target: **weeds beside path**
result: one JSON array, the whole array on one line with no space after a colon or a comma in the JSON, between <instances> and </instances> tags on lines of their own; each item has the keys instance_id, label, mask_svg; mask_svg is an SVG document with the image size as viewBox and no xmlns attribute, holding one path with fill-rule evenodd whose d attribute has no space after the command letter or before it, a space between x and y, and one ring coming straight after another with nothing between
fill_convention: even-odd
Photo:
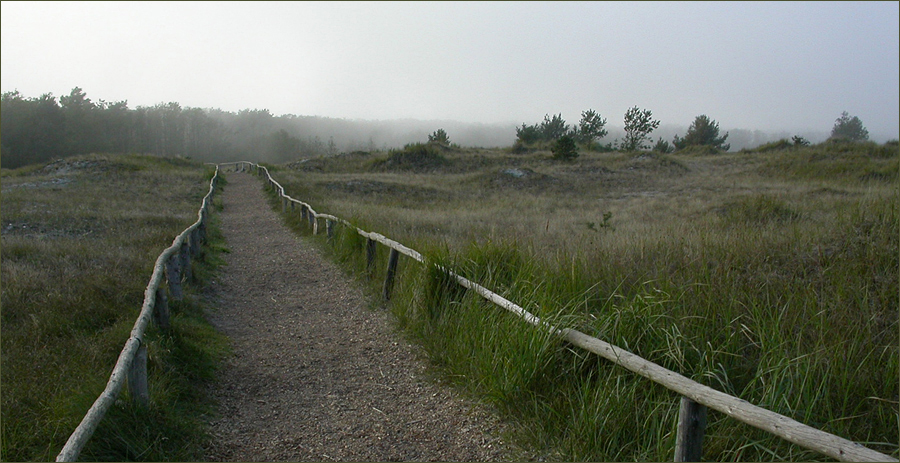
<instances>
[{"instance_id":1,"label":"weeds beside path","mask_svg":"<svg viewBox=\"0 0 900 463\"><path fill-rule=\"evenodd\" d=\"M498 437L502 426L496 418L446 389L429 381L413 347L392 328L385 312L371 310L359 285L346 277L335 264L324 259L314 247L289 231L266 203L259 180L247 174L232 173L223 194L222 231L231 252L224 256L227 264L211 286L216 309L209 317L213 325L232 340L233 355L227 359L211 392L221 407L211 427L214 439L205 456L210 461L317 461L321 460L362 461L453 461L500 460L510 458L510 449Z\"/></svg>"}]
</instances>

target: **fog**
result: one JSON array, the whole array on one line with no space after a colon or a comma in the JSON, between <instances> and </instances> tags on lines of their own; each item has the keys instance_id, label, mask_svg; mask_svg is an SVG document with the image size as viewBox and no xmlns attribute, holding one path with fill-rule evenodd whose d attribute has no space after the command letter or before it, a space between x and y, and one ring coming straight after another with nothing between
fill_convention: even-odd
<instances>
[{"instance_id":1,"label":"fog","mask_svg":"<svg viewBox=\"0 0 900 463\"><path fill-rule=\"evenodd\" d=\"M899 138L900 63L898 2L692 3L670 2L466 2L1 2L0 83L3 93L17 90L30 97L45 94L66 95L77 85L96 100L127 101L129 108L175 102L186 108L216 108L234 113L246 109L266 109L276 116L318 117L305 136L332 137L343 147L392 146L425 139L427 134L444 127L454 142L468 146L509 146L515 137L514 126L540 122L545 114L560 114L573 125L583 110L594 109L606 119L613 139L628 107L649 108L662 125L654 136L670 140L702 113L717 121L735 150L748 140L799 134L815 142L825 138L843 110L861 119L875 142Z\"/></svg>"},{"instance_id":2,"label":"fog","mask_svg":"<svg viewBox=\"0 0 900 463\"><path fill-rule=\"evenodd\" d=\"M370 151L401 147L409 143L424 142L438 129L444 129L448 134L451 142L466 147L509 147L516 141L516 128L522 124L484 123L469 123L446 120L355 120L315 117L286 117L284 127L294 136L318 139L324 146L331 138L339 151ZM829 130L783 131L767 131L737 128L727 128L722 126L721 134L728 133L728 140L732 151L755 147L773 141L799 135L814 143L825 141L830 134ZM683 136L690 125L661 124L651 135L654 140L661 138L671 143L675 135ZM607 122L608 135L598 141L603 144L615 144L625 136L624 127ZM577 124L580 114L565 120L570 125ZM528 124L537 124L542 120L522 121Z\"/></svg>"}]
</instances>

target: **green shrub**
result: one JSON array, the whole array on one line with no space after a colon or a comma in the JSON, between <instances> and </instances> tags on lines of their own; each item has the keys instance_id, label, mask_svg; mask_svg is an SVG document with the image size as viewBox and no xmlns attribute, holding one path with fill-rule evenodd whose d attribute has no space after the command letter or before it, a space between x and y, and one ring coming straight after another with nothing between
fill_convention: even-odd
<instances>
[{"instance_id":1,"label":"green shrub","mask_svg":"<svg viewBox=\"0 0 900 463\"><path fill-rule=\"evenodd\" d=\"M676 148L680 150L693 146L707 146L726 151L730 150L730 145L724 143L728 136L727 131L724 136L719 137L719 124L705 115L701 115L696 117L694 121L683 138L680 138L676 135L673 142Z\"/></svg>"},{"instance_id":2,"label":"green shrub","mask_svg":"<svg viewBox=\"0 0 900 463\"><path fill-rule=\"evenodd\" d=\"M560 160L565 160L567 161L576 159L579 155L575 140L570 136L566 135L559 138L555 143L551 149L553 159Z\"/></svg>"},{"instance_id":3,"label":"green shrub","mask_svg":"<svg viewBox=\"0 0 900 463\"><path fill-rule=\"evenodd\" d=\"M415 143L415 144L406 144L402 150L393 150L389 151L387 159L378 164L389 169L412 170L428 170L438 168L449 163L445 157L439 153L435 147L427 144Z\"/></svg>"}]
</instances>

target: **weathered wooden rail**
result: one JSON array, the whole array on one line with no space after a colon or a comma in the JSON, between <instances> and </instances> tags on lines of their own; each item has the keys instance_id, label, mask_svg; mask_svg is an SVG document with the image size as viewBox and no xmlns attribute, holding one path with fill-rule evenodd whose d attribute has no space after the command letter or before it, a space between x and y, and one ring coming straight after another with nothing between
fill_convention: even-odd
<instances>
[{"instance_id":1,"label":"weathered wooden rail","mask_svg":"<svg viewBox=\"0 0 900 463\"><path fill-rule=\"evenodd\" d=\"M699 383L616 346L573 329L555 327L498 294L446 268L440 268L463 286L476 292L488 301L520 316L527 322L539 328L548 329L570 343L602 357L679 394L680 406L676 440L675 461L699 461L702 454L702 442L706 424L706 409L711 408L744 423L765 431L805 448L841 461L898 461L890 456L870 449L860 444L820 430ZM422 254L382 235L357 228L347 221L331 215L316 212L310 205L287 195L284 189L271 175L266 167L250 162L236 162L235 170L253 172L262 177L281 199L282 212L299 207L302 218L308 221L314 234L318 234L318 219L325 219L328 236L332 236L335 224L340 224L354 229L360 235L367 238L367 264L370 269L374 263L376 243L380 243L390 249L387 272L382 297L389 299L399 253L427 265Z\"/></svg>"},{"instance_id":2,"label":"weathered wooden rail","mask_svg":"<svg viewBox=\"0 0 900 463\"><path fill-rule=\"evenodd\" d=\"M147 374L147 347L143 341L145 332L151 319L163 330L169 329L168 297L178 301L183 298L182 279L190 278L190 260L199 252L201 244L206 240L209 211L219 176L219 169L216 165L216 171L210 182L209 191L203 199L196 222L187 228L174 239L171 245L162 252L157 259L148 285L144 293L144 299L141 311L126 343L118 358L106 387L69 438L56 458L58 462L76 461L83 447L90 438L110 407L116 400L126 381L129 387L133 401L141 406L148 406L150 399Z\"/></svg>"}]
</instances>

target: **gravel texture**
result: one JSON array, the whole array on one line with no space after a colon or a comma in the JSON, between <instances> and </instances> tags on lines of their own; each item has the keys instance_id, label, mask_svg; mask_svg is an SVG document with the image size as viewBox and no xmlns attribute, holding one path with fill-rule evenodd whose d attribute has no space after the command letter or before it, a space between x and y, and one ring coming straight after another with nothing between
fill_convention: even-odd
<instances>
[{"instance_id":1,"label":"gravel texture","mask_svg":"<svg viewBox=\"0 0 900 463\"><path fill-rule=\"evenodd\" d=\"M233 356L227 359L211 392L220 405L219 414L210 421L214 440L206 452L207 461L491 461L521 458L501 437L504 425L493 414L429 378L422 357L393 327L385 310L374 309L359 286L313 246L288 230L265 200L260 179L245 173L229 173L223 195L222 227L230 253L224 255L227 263L211 286L211 295L217 309L208 314L211 322L232 340Z\"/></svg>"}]
</instances>

